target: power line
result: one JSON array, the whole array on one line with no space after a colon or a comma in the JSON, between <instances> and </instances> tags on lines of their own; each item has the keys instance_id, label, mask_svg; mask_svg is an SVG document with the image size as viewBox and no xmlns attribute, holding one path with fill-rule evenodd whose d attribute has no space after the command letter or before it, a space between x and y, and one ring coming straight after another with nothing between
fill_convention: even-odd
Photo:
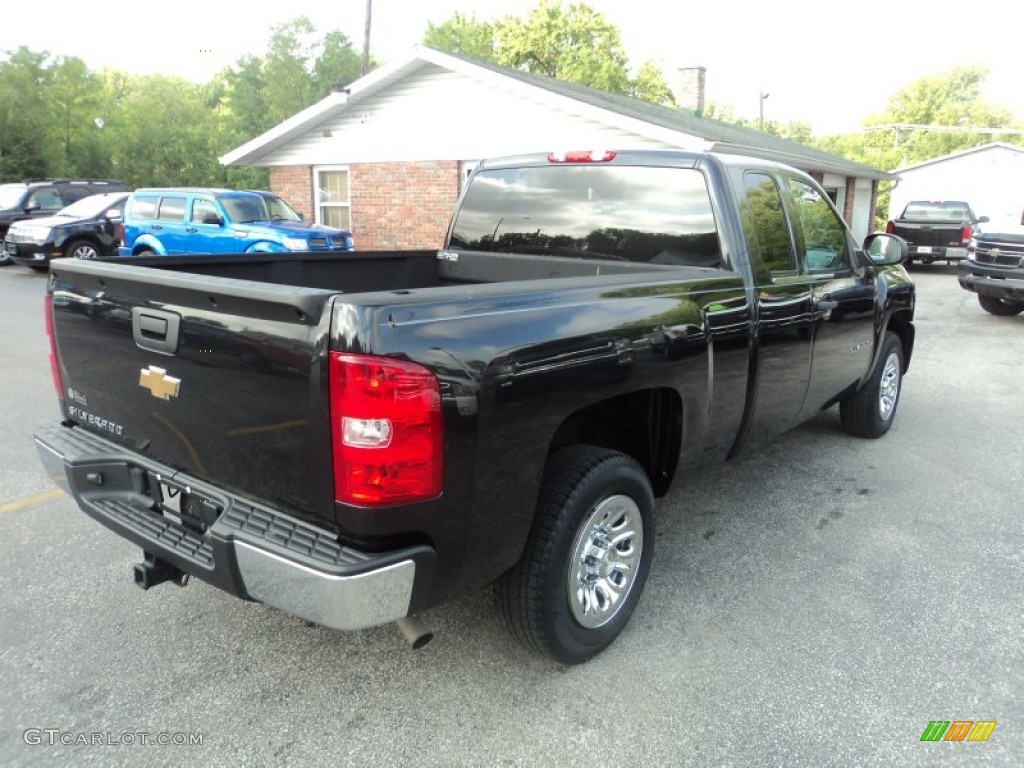
<instances>
[{"instance_id":1,"label":"power line","mask_svg":"<svg viewBox=\"0 0 1024 768\"><path fill-rule=\"evenodd\" d=\"M1004 135L1008 134L1024 135L1024 128L1015 129L1009 128L995 128L964 126L927 125L919 124L901 124L888 124L868 126L861 128L865 132L888 130L916 130L930 132L945 132L979 134Z\"/></svg>"}]
</instances>

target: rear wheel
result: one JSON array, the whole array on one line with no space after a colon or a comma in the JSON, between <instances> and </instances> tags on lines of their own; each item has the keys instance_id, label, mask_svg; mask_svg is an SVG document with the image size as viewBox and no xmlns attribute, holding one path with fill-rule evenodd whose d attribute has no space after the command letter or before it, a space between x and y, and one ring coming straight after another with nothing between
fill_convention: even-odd
<instances>
[{"instance_id":1,"label":"rear wheel","mask_svg":"<svg viewBox=\"0 0 1024 768\"><path fill-rule=\"evenodd\" d=\"M901 390L903 363L903 349L899 338L894 332L888 332L884 336L881 351L869 379L861 389L848 396L840 402L840 414L843 427L850 434L870 438L878 438L885 434L891 426L895 416Z\"/></svg>"},{"instance_id":2,"label":"rear wheel","mask_svg":"<svg viewBox=\"0 0 1024 768\"><path fill-rule=\"evenodd\" d=\"M998 298L979 294L978 297L979 303L984 310L989 313L998 316L1011 316L1016 315L1024 311L1024 302L1012 303L1008 303Z\"/></svg>"},{"instance_id":3,"label":"rear wheel","mask_svg":"<svg viewBox=\"0 0 1024 768\"><path fill-rule=\"evenodd\" d=\"M649 479L637 462L624 454L592 446L571 446L556 452L548 463L532 531L520 562L500 578L495 587L495 598L507 627L524 646L566 664L585 662L609 646L624 628L640 598L649 571L654 539L654 501Z\"/></svg>"},{"instance_id":4,"label":"rear wheel","mask_svg":"<svg viewBox=\"0 0 1024 768\"><path fill-rule=\"evenodd\" d=\"M75 240L66 247L64 253L66 258L93 259L98 258L99 254L96 245L86 240Z\"/></svg>"}]
</instances>

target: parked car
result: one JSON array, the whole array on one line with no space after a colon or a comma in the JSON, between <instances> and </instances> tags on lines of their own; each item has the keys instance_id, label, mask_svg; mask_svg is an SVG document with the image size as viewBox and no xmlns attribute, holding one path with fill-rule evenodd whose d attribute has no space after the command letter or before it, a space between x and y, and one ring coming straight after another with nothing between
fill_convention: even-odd
<instances>
[{"instance_id":1,"label":"parked car","mask_svg":"<svg viewBox=\"0 0 1024 768\"><path fill-rule=\"evenodd\" d=\"M639 601L655 550L655 498L747 444L763 446L777 434L837 404L842 426L852 435L879 439L893 424L914 344L915 287L901 265L907 247L899 237L875 233L858 245L822 188L805 173L766 160L707 152L635 150L561 153L485 161L470 176L442 248L395 252L275 254L60 261L52 265L47 320L53 378L62 413L35 435L46 473L74 496L83 511L144 550L132 578L144 589L193 577L335 629L357 629L396 620L415 648L430 636L417 613L490 584L511 633L528 647L566 663L584 662L614 641ZM67 558L84 543L68 539Z\"/></svg>"},{"instance_id":2,"label":"parked car","mask_svg":"<svg viewBox=\"0 0 1024 768\"><path fill-rule=\"evenodd\" d=\"M86 197L68 206L52 217L15 222L9 229L4 244L7 255L17 263L39 270L47 269L51 259L69 257L89 259L116 256L120 241L122 216L128 196L128 192L111 192Z\"/></svg>"},{"instance_id":3,"label":"parked car","mask_svg":"<svg viewBox=\"0 0 1024 768\"><path fill-rule=\"evenodd\" d=\"M198 254L217 254L304 251L346 251L354 249L350 232L304 221L281 197L265 191L241 191L221 189L147 188L132 192L125 210L122 243L118 254L122 256Z\"/></svg>"},{"instance_id":4,"label":"parked car","mask_svg":"<svg viewBox=\"0 0 1024 768\"><path fill-rule=\"evenodd\" d=\"M967 246L972 237L980 231L979 225L989 221L987 216L977 216L967 202L951 200L933 201L910 201L898 218L887 223L886 232L901 237L907 242L909 249L907 261L908 267L916 260L926 265L938 260L944 260L948 266L967 256Z\"/></svg>"},{"instance_id":5,"label":"parked car","mask_svg":"<svg viewBox=\"0 0 1024 768\"><path fill-rule=\"evenodd\" d=\"M958 278L961 287L977 294L980 306L992 315L1011 316L1024 312L1024 217L1022 217L1022 225L1018 227L1011 226L999 232L980 233L971 240L968 249L968 258L959 263Z\"/></svg>"},{"instance_id":6,"label":"parked car","mask_svg":"<svg viewBox=\"0 0 1024 768\"><path fill-rule=\"evenodd\" d=\"M128 186L123 182L115 180L77 179L28 179L23 182L0 184L0 241L4 240L11 224L21 220L51 216L71 204L85 197L106 192L128 192ZM0 267L13 263L8 253L0 248Z\"/></svg>"}]
</instances>

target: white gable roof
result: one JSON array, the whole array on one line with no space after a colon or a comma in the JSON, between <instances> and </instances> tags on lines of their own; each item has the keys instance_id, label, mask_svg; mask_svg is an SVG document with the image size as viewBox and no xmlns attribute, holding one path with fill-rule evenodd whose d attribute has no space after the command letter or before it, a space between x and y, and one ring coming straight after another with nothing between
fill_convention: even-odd
<instances>
[{"instance_id":1,"label":"white gable roof","mask_svg":"<svg viewBox=\"0 0 1024 768\"><path fill-rule=\"evenodd\" d=\"M223 165L277 165L462 159L584 146L634 146L695 149L710 148L710 141L598 107L530 84L431 48L416 46L410 56L380 68L352 83L344 93L338 91L220 158Z\"/></svg>"},{"instance_id":2,"label":"white gable roof","mask_svg":"<svg viewBox=\"0 0 1024 768\"><path fill-rule=\"evenodd\" d=\"M978 153L1000 152L1007 151L1013 154L1024 154L1024 147L1017 146L1006 142L993 142L938 157L929 159L921 162L908 165L898 168L894 173L901 174L905 172L922 168L926 166L940 164Z\"/></svg>"}]
</instances>

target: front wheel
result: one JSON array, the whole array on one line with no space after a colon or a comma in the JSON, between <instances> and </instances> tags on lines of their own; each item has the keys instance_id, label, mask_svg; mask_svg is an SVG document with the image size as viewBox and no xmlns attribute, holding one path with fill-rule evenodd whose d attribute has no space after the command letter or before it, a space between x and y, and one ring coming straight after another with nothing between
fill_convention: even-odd
<instances>
[{"instance_id":1,"label":"front wheel","mask_svg":"<svg viewBox=\"0 0 1024 768\"><path fill-rule=\"evenodd\" d=\"M649 478L637 462L624 454L593 446L579 445L558 450L548 462L533 527L520 562L501 577L495 586L495 598L507 627L524 646L568 665L585 662L609 646L624 628L640 598L649 571L654 540L654 500Z\"/></svg>"},{"instance_id":2,"label":"front wheel","mask_svg":"<svg viewBox=\"0 0 1024 768\"><path fill-rule=\"evenodd\" d=\"M75 240L67 246L64 253L66 258L93 259L98 258L99 252L94 244L86 240Z\"/></svg>"},{"instance_id":3,"label":"front wheel","mask_svg":"<svg viewBox=\"0 0 1024 768\"><path fill-rule=\"evenodd\" d=\"M890 428L894 419L900 396L904 364L903 350L899 337L891 331L885 334L879 356L868 380L862 388L840 401L840 414L843 427L850 434L870 438L878 438L885 434Z\"/></svg>"},{"instance_id":4,"label":"front wheel","mask_svg":"<svg viewBox=\"0 0 1024 768\"><path fill-rule=\"evenodd\" d=\"M1008 303L996 297L978 294L979 305L988 313L998 316L1014 316L1024 311L1024 302L1016 303Z\"/></svg>"}]
</instances>

